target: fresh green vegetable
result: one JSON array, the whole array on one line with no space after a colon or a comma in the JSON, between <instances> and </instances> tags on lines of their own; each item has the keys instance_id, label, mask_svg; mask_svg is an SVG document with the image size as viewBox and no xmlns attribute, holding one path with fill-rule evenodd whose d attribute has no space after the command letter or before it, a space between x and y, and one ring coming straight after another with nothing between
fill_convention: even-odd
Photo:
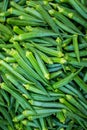
<instances>
[{"instance_id":1,"label":"fresh green vegetable","mask_svg":"<svg viewBox=\"0 0 87 130\"><path fill-rule=\"evenodd\" d=\"M73 130L87 130L87 20L87 0L23 0L12 0L10 1L6 0L0 1L0 64L0 130Z\"/></svg>"}]
</instances>

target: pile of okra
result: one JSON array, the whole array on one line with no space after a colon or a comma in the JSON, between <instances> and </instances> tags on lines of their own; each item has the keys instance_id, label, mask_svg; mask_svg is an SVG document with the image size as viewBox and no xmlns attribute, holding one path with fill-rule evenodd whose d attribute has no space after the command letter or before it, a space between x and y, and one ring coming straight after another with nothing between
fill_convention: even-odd
<instances>
[{"instance_id":1,"label":"pile of okra","mask_svg":"<svg viewBox=\"0 0 87 130\"><path fill-rule=\"evenodd\" d=\"M87 0L0 0L0 130L87 130Z\"/></svg>"}]
</instances>

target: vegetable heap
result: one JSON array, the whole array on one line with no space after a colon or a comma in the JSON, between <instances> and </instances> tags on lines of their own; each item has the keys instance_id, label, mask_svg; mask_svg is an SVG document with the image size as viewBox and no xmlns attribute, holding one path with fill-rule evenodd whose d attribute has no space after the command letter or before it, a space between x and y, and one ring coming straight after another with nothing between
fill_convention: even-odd
<instances>
[{"instance_id":1,"label":"vegetable heap","mask_svg":"<svg viewBox=\"0 0 87 130\"><path fill-rule=\"evenodd\" d=\"M87 0L24 0L4 0L0 2L0 130L87 130Z\"/></svg>"}]
</instances>

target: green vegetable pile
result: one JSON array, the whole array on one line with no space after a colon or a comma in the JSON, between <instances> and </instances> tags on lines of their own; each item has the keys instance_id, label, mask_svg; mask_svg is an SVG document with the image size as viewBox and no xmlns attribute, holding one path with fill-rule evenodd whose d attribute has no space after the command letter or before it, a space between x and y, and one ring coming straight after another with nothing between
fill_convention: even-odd
<instances>
[{"instance_id":1,"label":"green vegetable pile","mask_svg":"<svg viewBox=\"0 0 87 130\"><path fill-rule=\"evenodd\" d=\"M0 0L0 130L87 130L87 0L24 0Z\"/></svg>"}]
</instances>

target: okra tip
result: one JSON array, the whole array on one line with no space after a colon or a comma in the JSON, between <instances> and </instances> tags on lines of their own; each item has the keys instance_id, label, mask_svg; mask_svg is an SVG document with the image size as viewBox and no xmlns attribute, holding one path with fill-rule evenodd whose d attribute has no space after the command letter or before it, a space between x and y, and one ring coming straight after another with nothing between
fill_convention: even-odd
<instances>
[{"instance_id":1,"label":"okra tip","mask_svg":"<svg viewBox=\"0 0 87 130\"><path fill-rule=\"evenodd\" d=\"M33 53L29 51L26 52L26 57L27 57Z\"/></svg>"},{"instance_id":2,"label":"okra tip","mask_svg":"<svg viewBox=\"0 0 87 130\"><path fill-rule=\"evenodd\" d=\"M62 109L63 113L66 114L67 112L67 110L66 109Z\"/></svg>"},{"instance_id":3,"label":"okra tip","mask_svg":"<svg viewBox=\"0 0 87 130\"><path fill-rule=\"evenodd\" d=\"M71 98L72 100L72 96L67 94L66 97L66 98L70 100Z\"/></svg>"},{"instance_id":4,"label":"okra tip","mask_svg":"<svg viewBox=\"0 0 87 130\"><path fill-rule=\"evenodd\" d=\"M13 8L12 7L8 9L8 12L12 14L13 10Z\"/></svg>"},{"instance_id":5,"label":"okra tip","mask_svg":"<svg viewBox=\"0 0 87 130\"><path fill-rule=\"evenodd\" d=\"M15 116L12 121L14 122L18 122L17 118Z\"/></svg>"},{"instance_id":6,"label":"okra tip","mask_svg":"<svg viewBox=\"0 0 87 130\"><path fill-rule=\"evenodd\" d=\"M67 61L63 58L61 58L60 62L61 64L65 64Z\"/></svg>"},{"instance_id":7,"label":"okra tip","mask_svg":"<svg viewBox=\"0 0 87 130\"><path fill-rule=\"evenodd\" d=\"M28 90L29 90L30 86L29 84L23 84L24 87Z\"/></svg>"},{"instance_id":8,"label":"okra tip","mask_svg":"<svg viewBox=\"0 0 87 130\"><path fill-rule=\"evenodd\" d=\"M45 78L49 80L50 78L50 74L48 73L49 74L45 74Z\"/></svg>"},{"instance_id":9,"label":"okra tip","mask_svg":"<svg viewBox=\"0 0 87 130\"><path fill-rule=\"evenodd\" d=\"M59 101L62 103L64 103L65 99L64 101L64 98L60 98Z\"/></svg>"},{"instance_id":10,"label":"okra tip","mask_svg":"<svg viewBox=\"0 0 87 130\"><path fill-rule=\"evenodd\" d=\"M33 100L28 100L29 103L33 105Z\"/></svg>"},{"instance_id":11,"label":"okra tip","mask_svg":"<svg viewBox=\"0 0 87 130\"><path fill-rule=\"evenodd\" d=\"M22 94L22 96L26 98L27 100L28 98L28 96L26 94Z\"/></svg>"},{"instance_id":12,"label":"okra tip","mask_svg":"<svg viewBox=\"0 0 87 130\"><path fill-rule=\"evenodd\" d=\"M71 18L72 18L74 14L72 13L68 13L68 17Z\"/></svg>"},{"instance_id":13,"label":"okra tip","mask_svg":"<svg viewBox=\"0 0 87 130\"><path fill-rule=\"evenodd\" d=\"M44 0L46 1L43 1L43 4L46 5L48 4L48 1Z\"/></svg>"},{"instance_id":14,"label":"okra tip","mask_svg":"<svg viewBox=\"0 0 87 130\"><path fill-rule=\"evenodd\" d=\"M17 51L13 49L11 49L10 53L9 51L10 55L12 55L12 56L18 53L17 52Z\"/></svg>"},{"instance_id":15,"label":"okra tip","mask_svg":"<svg viewBox=\"0 0 87 130\"><path fill-rule=\"evenodd\" d=\"M14 32L17 28L18 30L18 26L14 26L13 28Z\"/></svg>"},{"instance_id":16,"label":"okra tip","mask_svg":"<svg viewBox=\"0 0 87 130\"><path fill-rule=\"evenodd\" d=\"M63 8L58 5L57 7L60 13L64 12L65 10Z\"/></svg>"},{"instance_id":17,"label":"okra tip","mask_svg":"<svg viewBox=\"0 0 87 130\"><path fill-rule=\"evenodd\" d=\"M27 110L25 110L21 113L26 116L27 114Z\"/></svg>"},{"instance_id":18,"label":"okra tip","mask_svg":"<svg viewBox=\"0 0 87 130\"><path fill-rule=\"evenodd\" d=\"M55 11L56 10L52 9L48 11L50 15L53 15Z\"/></svg>"},{"instance_id":19,"label":"okra tip","mask_svg":"<svg viewBox=\"0 0 87 130\"><path fill-rule=\"evenodd\" d=\"M38 3L36 6L36 9L39 9L40 7L40 5Z\"/></svg>"},{"instance_id":20,"label":"okra tip","mask_svg":"<svg viewBox=\"0 0 87 130\"><path fill-rule=\"evenodd\" d=\"M27 124L27 120L22 120L24 121L21 121L23 125L26 125Z\"/></svg>"},{"instance_id":21,"label":"okra tip","mask_svg":"<svg viewBox=\"0 0 87 130\"><path fill-rule=\"evenodd\" d=\"M59 37L57 37L56 42L58 43L62 42L61 38Z\"/></svg>"}]
</instances>

